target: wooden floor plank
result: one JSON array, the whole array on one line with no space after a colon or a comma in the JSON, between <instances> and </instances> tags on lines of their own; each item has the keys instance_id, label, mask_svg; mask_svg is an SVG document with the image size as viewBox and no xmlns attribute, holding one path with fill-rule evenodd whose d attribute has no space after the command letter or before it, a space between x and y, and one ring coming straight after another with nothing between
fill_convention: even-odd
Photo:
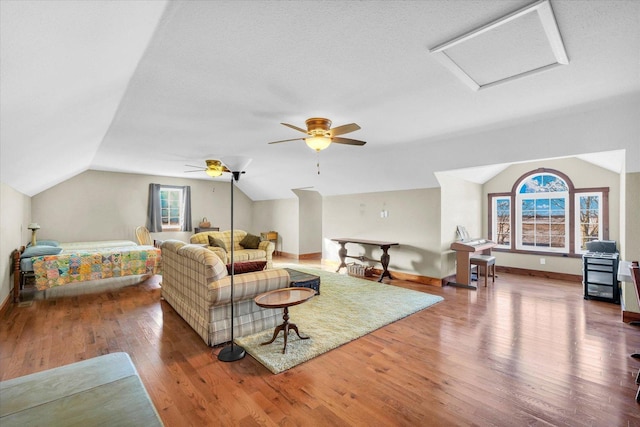
<instances>
[{"instance_id":1,"label":"wooden floor plank","mask_svg":"<svg viewBox=\"0 0 640 427\"><path fill-rule=\"evenodd\" d=\"M216 360L221 347L209 348L160 295L160 275L150 279L143 284L101 294L35 301L29 306L6 305L0 315L0 377L1 381L117 351L129 353L165 425L304 426L308 425L483 426L545 425L560 426L640 426L640 406L635 402L636 376L640 363L628 355L640 349L640 329L621 322L620 305L582 299L582 287L576 283L502 273L494 284L474 290L450 287L440 288L398 280L385 280L388 284L443 296L446 300L275 376L250 356L230 364ZM320 266L308 260L302 264Z\"/></svg>"}]
</instances>

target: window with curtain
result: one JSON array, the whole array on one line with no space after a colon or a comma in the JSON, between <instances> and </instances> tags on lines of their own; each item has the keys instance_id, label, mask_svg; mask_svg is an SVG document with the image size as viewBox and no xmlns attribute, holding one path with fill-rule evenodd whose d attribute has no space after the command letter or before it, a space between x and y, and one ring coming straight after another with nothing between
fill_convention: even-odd
<instances>
[{"instance_id":1,"label":"window with curtain","mask_svg":"<svg viewBox=\"0 0 640 427\"><path fill-rule=\"evenodd\" d=\"M489 193L489 228L491 239L497 243L495 249L515 252L532 253L580 254L586 252L586 243L593 240L608 239L608 188L575 189L569 177L560 172L548 169L541 169L525 174L515 182L510 193Z\"/></svg>"},{"instance_id":2,"label":"window with curtain","mask_svg":"<svg viewBox=\"0 0 640 427\"><path fill-rule=\"evenodd\" d=\"M174 231L192 231L190 186L171 186L151 183L149 186L149 198L147 218L147 227L151 232Z\"/></svg>"}]
</instances>

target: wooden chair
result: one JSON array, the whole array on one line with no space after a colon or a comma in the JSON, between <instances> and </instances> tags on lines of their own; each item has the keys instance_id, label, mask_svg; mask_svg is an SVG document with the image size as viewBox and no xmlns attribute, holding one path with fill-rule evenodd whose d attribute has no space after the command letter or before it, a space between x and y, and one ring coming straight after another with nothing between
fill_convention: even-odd
<instances>
[{"instance_id":1,"label":"wooden chair","mask_svg":"<svg viewBox=\"0 0 640 427\"><path fill-rule=\"evenodd\" d=\"M150 234L148 230L145 226L140 226L136 228L135 232L139 245L153 245L153 241L151 239Z\"/></svg>"}]
</instances>

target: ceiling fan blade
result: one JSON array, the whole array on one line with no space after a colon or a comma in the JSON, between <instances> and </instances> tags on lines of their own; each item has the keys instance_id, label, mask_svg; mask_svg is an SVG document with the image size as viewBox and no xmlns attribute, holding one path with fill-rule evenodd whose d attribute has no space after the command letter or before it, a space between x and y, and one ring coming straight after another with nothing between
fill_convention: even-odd
<instances>
[{"instance_id":1,"label":"ceiling fan blade","mask_svg":"<svg viewBox=\"0 0 640 427\"><path fill-rule=\"evenodd\" d=\"M364 141L346 138L336 137L332 138L333 143L347 144L350 145L362 146L366 144L366 142Z\"/></svg>"},{"instance_id":2,"label":"ceiling fan blade","mask_svg":"<svg viewBox=\"0 0 640 427\"><path fill-rule=\"evenodd\" d=\"M207 170L205 169L197 169L199 170L194 170L184 171L184 173L200 172L205 171Z\"/></svg>"},{"instance_id":3,"label":"ceiling fan blade","mask_svg":"<svg viewBox=\"0 0 640 427\"><path fill-rule=\"evenodd\" d=\"M287 142L300 140L304 140L304 138L294 138L296 139L291 139L276 141L270 142L267 144L272 144L284 142Z\"/></svg>"},{"instance_id":4,"label":"ceiling fan blade","mask_svg":"<svg viewBox=\"0 0 640 427\"><path fill-rule=\"evenodd\" d=\"M306 134L308 133L307 130L305 130L299 127L290 124L284 123L280 123L283 125L288 127Z\"/></svg>"},{"instance_id":5,"label":"ceiling fan blade","mask_svg":"<svg viewBox=\"0 0 640 427\"><path fill-rule=\"evenodd\" d=\"M196 168L200 170L204 169L203 168L203 166L199 165L200 166L190 165L183 165L186 167Z\"/></svg>"},{"instance_id":6,"label":"ceiling fan blade","mask_svg":"<svg viewBox=\"0 0 640 427\"><path fill-rule=\"evenodd\" d=\"M331 136L336 136L352 132L361 129L360 126L355 123L350 123L352 124L342 125L329 130Z\"/></svg>"}]
</instances>

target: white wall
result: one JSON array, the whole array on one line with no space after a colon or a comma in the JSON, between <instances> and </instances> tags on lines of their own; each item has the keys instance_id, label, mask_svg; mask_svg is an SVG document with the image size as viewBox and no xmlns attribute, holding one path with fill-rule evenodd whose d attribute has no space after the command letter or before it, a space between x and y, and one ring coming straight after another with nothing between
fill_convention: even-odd
<instances>
[{"instance_id":1,"label":"white wall","mask_svg":"<svg viewBox=\"0 0 640 427\"><path fill-rule=\"evenodd\" d=\"M163 177L98 171L87 171L32 197L32 219L40 224L39 238L63 241L81 241L123 239L135 240L135 228L146 223L148 196L148 187L150 183L158 183L166 185L191 185L193 226L197 226L203 217L207 217L213 226L225 230L230 228L230 184L226 182ZM234 194L234 228L256 233L252 226L252 201L236 186ZM152 238L163 240L174 238L188 242L192 232L165 232L152 234Z\"/></svg>"},{"instance_id":2,"label":"white wall","mask_svg":"<svg viewBox=\"0 0 640 427\"><path fill-rule=\"evenodd\" d=\"M299 255L299 205L297 197L290 199L265 201L257 201L253 203L253 223L254 227L258 232L271 231L278 231L278 238L277 251L293 255Z\"/></svg>"},{"instance_id":3,"label":"white wall","mask_svg":"<svg viewBox=\"0 0 640 427\"><path fill-rule=\"evenodd\" d=\"M322 253L322 208L323 202L322 197L317 191L299 190L293 190L298 197L299 207L299 255Z\"/></svg>"},{"instance_id":4,"label":"white wall","mask_svg":"<svg viewBox=\"0 0 640 427\"><path fill-rule=\"evenodd\" d=\"M471 238L487 237L482 225L482 210L483 200L482 185L464 180L446 173L437 173L437 178L441 185L441 241L442 261L441 278L456 274L456 252L450 249L451 242L458 240L456 232L458 225L465 226Z\"/></svg>"},{"instance_id":5,"label":"white wall","mask_svg":"<svg viewBox=\"0 0 640 427\"><path fill-rule=\"evenodd\" d=\"M31 231L26 228L31 221L31 198L15 190L4 183L0 183L0 273L2 280L0 288L0 306L10 297L10 293L13 287L13 276L10 274L13 267L11 257L11 252L15 249L26 244L30 241Z\"/></svg>"},{"instance_id":6,"label":"white wall","mask_svg":"<svg viewBox=\"0 0 640 427\"><path fill-rule=\"evenodd\" d=\"M338 252L339 244L330 240L332 238L357 238L372 240L398 242L401 246L394 246L389 250L390 260L389 269L436 278L441 278L440 223L440 188L428 189L357 194L346 196L329 196L323 198L323 259L339 262ZM380 258L381 250L375 247L347 244L348 254L358 256L363 255L376 259ZM388 217L381 218L380 213L383 207L389 212Z\"/></svg>"}]
</instances>

